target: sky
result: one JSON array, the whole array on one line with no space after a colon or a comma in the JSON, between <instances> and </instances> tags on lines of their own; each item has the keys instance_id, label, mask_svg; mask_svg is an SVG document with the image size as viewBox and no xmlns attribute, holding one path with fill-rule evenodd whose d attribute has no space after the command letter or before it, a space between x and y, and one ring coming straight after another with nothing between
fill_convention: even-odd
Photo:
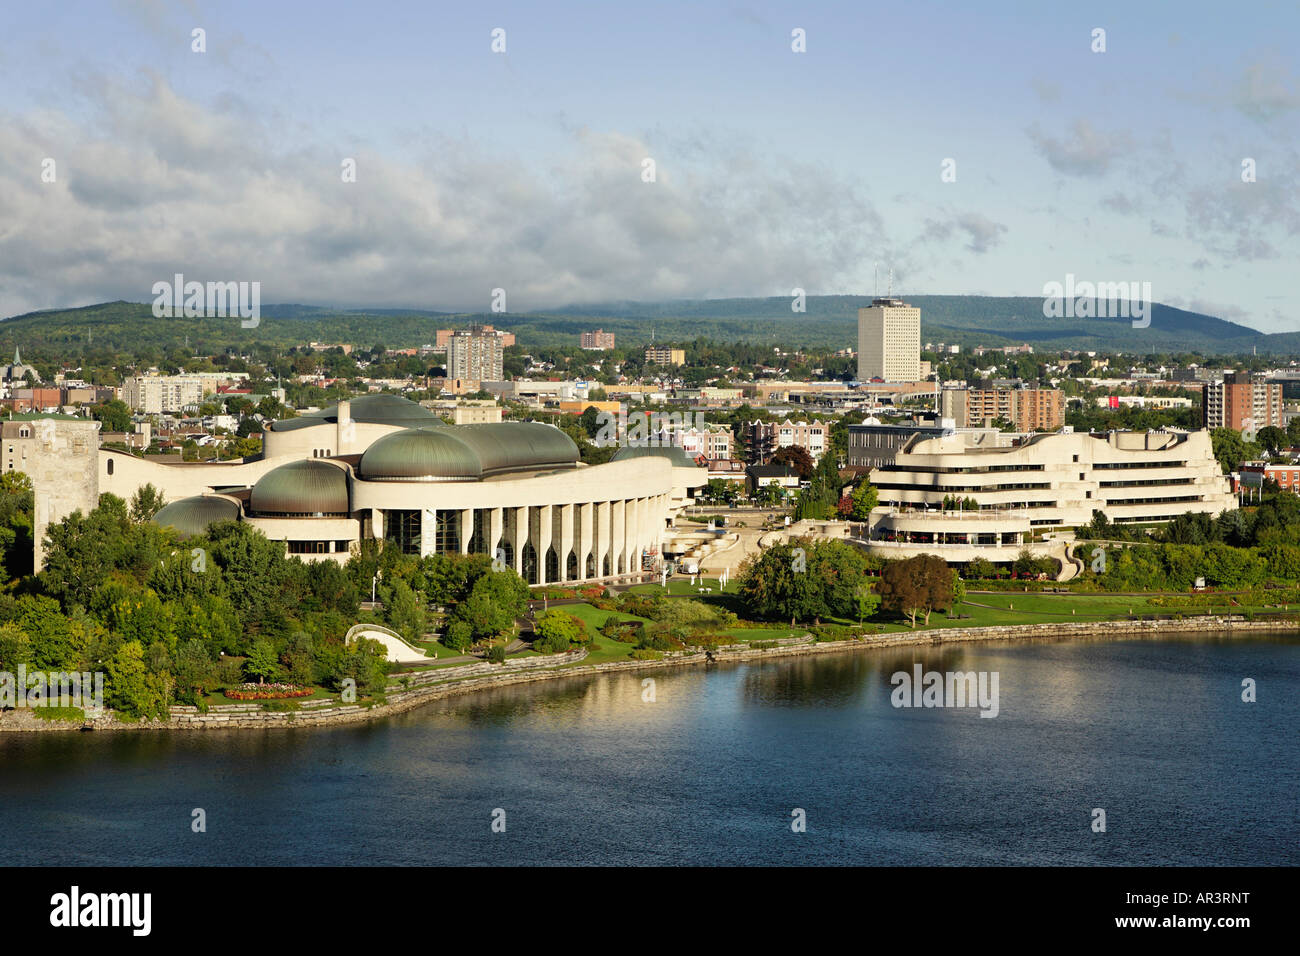
<instances>
[{"instance_id":1,"label":"sky","mask_svg":"<svg viewBox=\"0 0 1300 956\"><path fill-rule=\"evenodd\" d=\"M892 267L894 294L1041 295L1049 281L1150 282L1154 300L1272 331L1300 331L1300 297L1294 277L1300 250L1300 4L1183 2L1059 3L511 3L57 0L0 7L0 316L114 300L153 301L152 285L181 272L189 281L260 281L262 302L488 312L499 288L508 312L613 301L835 293L870 296Z\"/></svg>"}]
</instances>

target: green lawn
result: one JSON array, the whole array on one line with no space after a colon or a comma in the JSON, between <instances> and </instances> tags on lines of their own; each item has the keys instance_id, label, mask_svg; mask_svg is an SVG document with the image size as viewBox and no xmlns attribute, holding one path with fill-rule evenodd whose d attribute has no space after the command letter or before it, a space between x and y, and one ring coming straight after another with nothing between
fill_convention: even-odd
<instances>
[{"instance_id":1,"label":"green lawn","mask_svg":"<svg viewBox=\"0 0 1300 956\"><path fill-rule=\"evenodd\" d=\"M725 589L720 586L717 578L707 578L702 581L698 578L696 586L691 584L689 578L674 577L669 579L667 590L660 584L645 584L633 586L627 590L637 594L652 595L685 596L703 598L708 596L699 593L698 587L712 587L714 596L721 593L738 594L739 588L736 579L732 578Z\"/></svg>"},{"instance_id":2,"label":"green lawn","mask_svg":"<svg viewBox=\"0 0 1300 956\"><path fill-rule=\"evenodd\" d=\"M460 656L462 652L450 648L438 641L419 641L414 644L422 650L431 658L442 658Z\"/></svg>"},{"instance_id":3,"label":"green lawn","mask_svg":"<svg viewBox=\"0 0 1300 956\"><path fill-rule=\"evenodd\" d=\"M1114 595L1104 593L1042 594L1008 593L968 595L968 600L954 609L954 614L970 616L953 619L943 612L933 612L927 629L947 627L974 627L1052 622L1121 620L1133 617L1165 617L1180 614L1188 617L1207 614L1257 612L1267 610L1263 608L1230 604L1225 597L1223 604L1210 607L1193 605L1169 600L1163 605L1153 604L1151 598ZM912 630L905 623L886 621L885 632ZM918 617L918 629L924 628Z\"/></svg>"}]
</instances>

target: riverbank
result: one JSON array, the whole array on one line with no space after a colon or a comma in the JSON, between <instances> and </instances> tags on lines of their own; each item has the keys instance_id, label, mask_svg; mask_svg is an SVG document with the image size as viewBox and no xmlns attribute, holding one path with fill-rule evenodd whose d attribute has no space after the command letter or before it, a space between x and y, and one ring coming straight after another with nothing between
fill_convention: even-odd
<instances>
[{"instance_id":1,"label":"riverbank","mask_svg":"<svg viewBox=\"0 0 1300 956\"><path fill-rule=\"evenodd\" d=\"M581 664L585 651L556 662L548 658L533 658L510 665L468 665L475 674L448 677L448 671L430 671L405 675L390 684L383 703L346 703L333 699L313 701L296 711L264 711L256 704L218 706L203 714L193 707L173 707L167 720L120 721L110 713L84 723L41 719L22 709L0 712L0 732L136 731L149 730L192 731L334 726L396 715L435 700L504 686L624 671L634 672L701 664L737 662L880 648L979 642L1089 640L1112 640L1119 637L1161 637L1204 634L1239 636L1262 633L1300 632L1300 622L1254 621L1232 615L1173 620L1056 623L941 629L868 635L847 640L816 642L810 635L770 642L762 646L730 645L709 651L697 650L667 653L659 660Z\"/></svg>"}]
</instances>

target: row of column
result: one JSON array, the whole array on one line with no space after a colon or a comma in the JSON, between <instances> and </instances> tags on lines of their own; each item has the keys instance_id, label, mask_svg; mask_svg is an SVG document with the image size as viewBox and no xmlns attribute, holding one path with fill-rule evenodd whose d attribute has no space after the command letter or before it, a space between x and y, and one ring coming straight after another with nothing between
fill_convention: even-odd
<instances>
[{"instance_id":1,"label":"row of column","mask_svg":"<svg viewBox=\"0 0 1300 956\"><path fill-rule=\"evenodd\" d=\"M660 549L669 498L665 495L578 504L456 509L459 553L470 553L477 511L485 514L485 542L473 550L496 557L500 549L505 552L507 564L532 584L559 583L640 571L642 549ZM436 552L436 529L440 509L427 508L421 510L420 556L427 556ZM535 551L536 574L525 574L525 550L530 541ZM547 555L553 545L559 557L553 574L548 574ZM569 554L576 555L576 573L570 573Z\"/></svg>"}]
</instances>

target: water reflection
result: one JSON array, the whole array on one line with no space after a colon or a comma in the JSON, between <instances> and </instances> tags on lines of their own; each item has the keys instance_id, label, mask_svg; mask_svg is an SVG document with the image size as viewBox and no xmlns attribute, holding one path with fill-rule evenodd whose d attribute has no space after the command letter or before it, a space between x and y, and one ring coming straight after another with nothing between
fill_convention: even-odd
<instances>
[{"instance_id":1,"label":"water reflection","mask_svg":"<svg viewBox=\"0 0 1300 956\"><path fill-rule=\"evenodd\" d=\"M1273 637L956 645L869 650L721 666L647 670L506 687L435 702L374 724L246 732L26 735L0 737L0 827L24 835L17 863L243 863L254 845L260 860L291 864L398 863L1089 863L1300 863L1300 760L1295 727L1300 715L1300 641ZM973 709L892 707L890 675L918 664L926 671L999 671L1002 712L985 720ZM1092 839L1085 810L1100 804L1124 824L1103 841ZM796 805L809 811L808 840L789 841L789 810ZM493 839L487 824L495 806L510 813L510 840ZM208 811L209 831L200 843L188 832L189 812L198 805ZM1260 683L1259 704L1239 700L1243 675Z\"/></svg>"}]
</instances>

